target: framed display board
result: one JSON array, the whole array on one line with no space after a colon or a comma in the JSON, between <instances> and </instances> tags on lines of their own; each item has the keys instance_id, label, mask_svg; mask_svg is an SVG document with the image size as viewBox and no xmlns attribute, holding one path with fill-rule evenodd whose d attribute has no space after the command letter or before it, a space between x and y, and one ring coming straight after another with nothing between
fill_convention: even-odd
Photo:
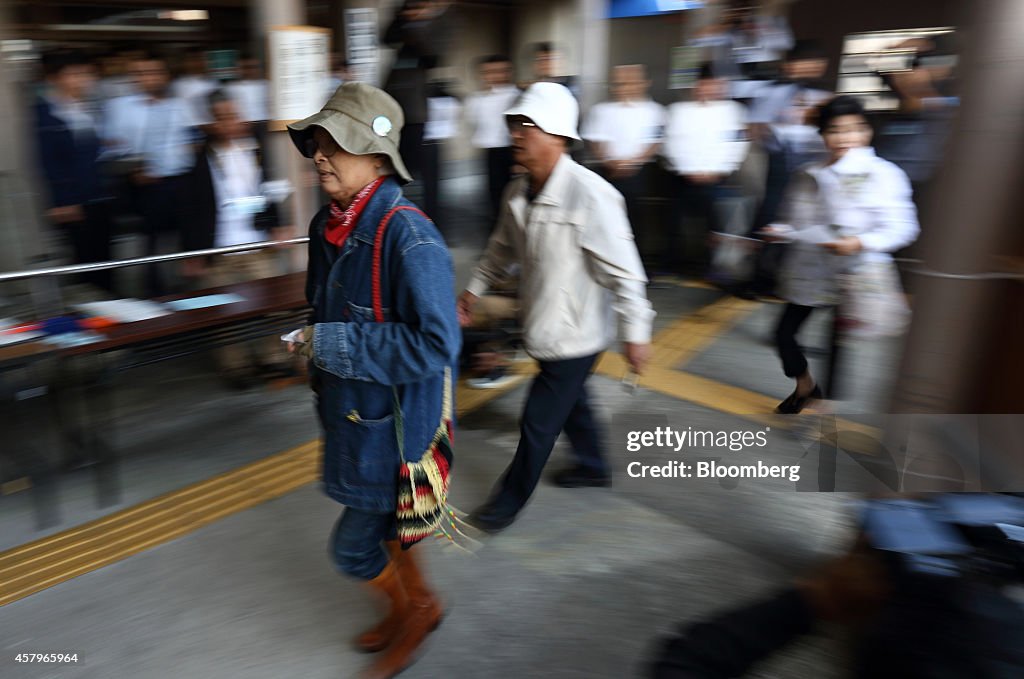
<instances>
[{"instance_id":1,"label":"framed display board","mask_svg":"<svg viewBox=\"0 0 1024 679\"><path fill-rule=\"evenodd\" d=\"M329 73L330 29L310 26L273 26L268 33L267 61L270 79L271 130L283 130L288 123L300 120L320 110L324 104Z\"/></svg>"}]
</instances>

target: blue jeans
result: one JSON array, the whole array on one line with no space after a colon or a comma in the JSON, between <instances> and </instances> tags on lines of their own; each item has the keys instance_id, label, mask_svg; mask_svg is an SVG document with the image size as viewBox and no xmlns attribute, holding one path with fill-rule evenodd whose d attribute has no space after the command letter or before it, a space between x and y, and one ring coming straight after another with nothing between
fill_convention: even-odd
<instances>
[{"instance_id":1,"label":"blue jeans","mask_svg":"<svg viewBox=\"0 0 1024 679\"><path fill-rule=\"evenodd\" d=\"M380 513L357 509L349 507L343 513L336 525L331 540L332 557L338 569L347 575L364 580L371 580L380 574L389 561L388 553L384 546L383 541L397 539L396 518L394 512Z\"/></svg>"}]
</instances>

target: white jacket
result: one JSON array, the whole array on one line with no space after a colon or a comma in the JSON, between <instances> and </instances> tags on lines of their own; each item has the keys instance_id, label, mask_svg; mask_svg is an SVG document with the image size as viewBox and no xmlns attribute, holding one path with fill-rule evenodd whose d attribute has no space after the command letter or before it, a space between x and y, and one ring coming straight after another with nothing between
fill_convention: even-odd
<instances>
[{"instance_id":1,"label":"white jacket","mask_svg":"<svg viewBox=\"0 0 1024 679\"><path fill-rule=\"evenodd\" d=\"M871 147L851 149L834 165L812 164L795 174L788 189L781 222L794 229L786 238L791 241L780 275L779 295L788 301L805 306L827 306L839 302L838 274L856 269L864 261L892 262L891 253L914 242L920 231L910 183L905 173L896 165L877 156ZM820 244L855 235L861 241L862 252L851 256L838 256L825 251Z\"/></svg>"},{"instance_id":2,"label":"white jacket","mask_svg":"<svg viewBox=\"0 0 1024 679\"><path fill-rule=\"evenodd\" d=\"M655 314L646 296L646 278L628 220L623 197L607 181L563 155L543 188L531 204L526 197L528 177L515 178L506 188L501 216L467 289L478 296L506 277L508 269L515 263L521 264L520 294L527 351L537 360L559 360L583 357L605 350L615 338L612 311L618 316L621 339L626 342L649 343Z\"/></svg>"}]
</instances>

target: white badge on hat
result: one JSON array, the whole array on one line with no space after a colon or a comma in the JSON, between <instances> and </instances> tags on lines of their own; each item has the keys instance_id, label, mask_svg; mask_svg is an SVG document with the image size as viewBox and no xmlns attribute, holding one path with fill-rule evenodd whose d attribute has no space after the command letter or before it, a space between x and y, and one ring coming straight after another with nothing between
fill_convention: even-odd
<instances>
[{"instance_id":1,"label":"white badge on hat","mask_svg":"<svg viewBox=\"0 0 1024 679\"><path fill-rule=\"evenodd\" d=\"M372 122L372 128L375 134L382 137L385 137L392 131L393 127L392 123L388 117L384 116L377 116Z\"/></svg>"}]
</instances>

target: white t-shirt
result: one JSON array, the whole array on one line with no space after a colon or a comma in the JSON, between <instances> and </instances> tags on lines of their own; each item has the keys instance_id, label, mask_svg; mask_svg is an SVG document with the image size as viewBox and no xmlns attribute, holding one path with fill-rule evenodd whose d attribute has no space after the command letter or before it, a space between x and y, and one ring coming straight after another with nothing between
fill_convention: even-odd
<instances>
[{"instance_id":1,"label":"white t-shirt","mask_svg":"<svg viewBox=\"0 0 1024 679\"><path fill-rule=\"evenodd\" d=\"M501 148L510 146L511 142L504 115L519 95L520 90L513 85L503 85L491 90L475 93L468 97L465 108L465 118L472 131L472 145L477 148Z\"/></svg>"},{"instance_id":2,"label":"white t-shirt","mask_svg":"<svg viewBox=\"0 0 1024 679\"><path fill-rule=\"evenodd\" d=\"M664 107L651 100L635 102L606 102L595 105L585 121L581 135L587 141L604 143L609 160L629 160L637 157L650 145L662 141L666 116Z\"/></svg>"},{"instance_id":3,"label":"white t-shirt","mask_svg":"<svg viewBox=\"0 0 1024 679\"><path fill-rule=\"evenodd\" d=\"M673 171L682 174L708 173L721 174L730 174L739 168L746 156L750 145L747 129L746 108L736 102L726 100L703 103L695 102L676 103L670 106L663 147L663 153Z\"/></svg>"}]
</instances>

